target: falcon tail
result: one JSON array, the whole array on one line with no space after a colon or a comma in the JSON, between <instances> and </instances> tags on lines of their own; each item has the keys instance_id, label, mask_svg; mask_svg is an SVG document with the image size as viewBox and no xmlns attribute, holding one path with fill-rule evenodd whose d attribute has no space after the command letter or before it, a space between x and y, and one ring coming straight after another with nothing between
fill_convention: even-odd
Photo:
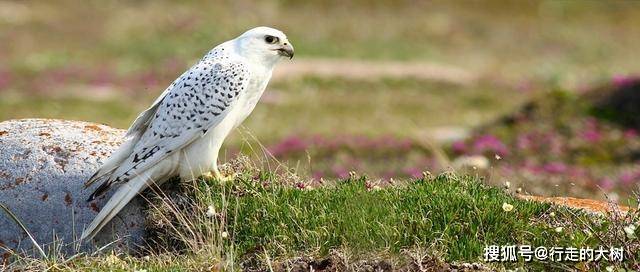
<instances>
[{"instance_id":1,"label":"falcon tail","mask_svg":"<svg viewBox=\"0 0 640 272\"><path fill-rule=\"evenodd\" d=\"M98 197L105 193L109 188L111 185L111 184L110 180L108 180L104 182L89 196L89 198L85 201L90 202L94 200Z\"/></svg>"},{"instance_id":2,"label":"falcon tail","mask_svg":"<svg viewBox=\"0 0 640 272\"><path fill-rule=\"evenodd\" d=\"M131 154L135 145L135 143L139 137L135 137L130 139L126 141L115 151L112 154L94 174L85 182L84 187L85 189L92 185L95 182L104 178L108 180L110 176Z\"/></svg>"},{"instance_id":3,"label":"falcon tail","mask_svg":"<svg viewBox=\"0 0 640 272\"><path fill-rule=\"evenodd\" d=\"M89 225L82 233L81 240L91 239L120 211L140 192L144 190L148 185L149 178L147 174L143 174L131 179L131 180L121 185L101 210L99 213Z\"/></svg>"}]
</instances>

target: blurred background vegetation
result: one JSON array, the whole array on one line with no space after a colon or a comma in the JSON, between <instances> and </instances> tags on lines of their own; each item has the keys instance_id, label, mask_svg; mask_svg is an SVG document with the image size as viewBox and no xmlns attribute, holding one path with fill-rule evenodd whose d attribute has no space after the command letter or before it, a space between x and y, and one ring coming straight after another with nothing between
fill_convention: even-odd
<instances>
[{"instance_id":1,"label":"blurred background vegetation","mask_svg":"<svg viewBox=\"0 0 640 272\"><path fill-rule=\"evenodd\" d=\"M537 193L601 197L601 191L628 196L639 178L636 128L593 123L588 107L583 111L559 111L553 107L541 107L552 113L563 112L568 121L556 122L554 114L543 114L532 123L552 124L534 129L560 133L566 156L539 156L547 147L517 152L519 135L532 132L529 126L486 129L486 125L517 112L521 106L542 97L563 97L564 104L575 105L570 98L608 84L631 82L640 69L637 53L640 43L640 3L631 1L238 1L0 1L0 120L31 117L71 119L98 122L124 129L171 81L214 46L257 25L269 25L285 31L296 48L296 59L280 65L262 101L237 135L229 139L229 155L246 147L245 143L258 141L282 159L302 168L313 177L342 177L354 169L382 179L420 175L422 171L443 170L442 158L433 158L434 151L453 163L458 157L472 161L482 155L489 165L485 167L491 183L511 182ZM574 145L573 138L584 134L582 123L617 135L603 136L612 147L594 151L583 149L601 142ZM585 177L574 175L573 166L589 173ZM577 122L576 129L558 129ZM578 159L594 153L593 160ZM554 104L545 99L537 104ZM624 186L617 183L626 176ZM622 152L623 156L605 156Z\"/></svg>"}]
</instances>

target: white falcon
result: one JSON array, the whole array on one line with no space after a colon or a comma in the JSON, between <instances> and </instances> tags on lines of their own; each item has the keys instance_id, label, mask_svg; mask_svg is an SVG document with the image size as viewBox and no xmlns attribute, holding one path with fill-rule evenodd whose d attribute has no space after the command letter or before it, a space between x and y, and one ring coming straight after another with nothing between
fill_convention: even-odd
<instances>
[{"instance_id":1,"label":"white falcon","mask_svg":"<svg viewBox=\"0 0 640 272\"><path fill-rule=\"evenodd\" d=\"M140 114L128 130L125 141L105 162L84 185L88 186L99 180L104 180L87 201L91 201L105 192L112 184L122 184L83 233L81 239L92 238L135 196L152 183L159 184L178 174L183 179L191 179L201 175L212 175L218 179L223 179L217 167L217 157L223 141L253 110L266 87L276 63L284 57L291 59L294 53L294 49L283 32L269 27L258 27L247 31L235 39L222 43L211 50L197 63L175 80L156 100L152 106Z\"/></svg>"}]
</instances>

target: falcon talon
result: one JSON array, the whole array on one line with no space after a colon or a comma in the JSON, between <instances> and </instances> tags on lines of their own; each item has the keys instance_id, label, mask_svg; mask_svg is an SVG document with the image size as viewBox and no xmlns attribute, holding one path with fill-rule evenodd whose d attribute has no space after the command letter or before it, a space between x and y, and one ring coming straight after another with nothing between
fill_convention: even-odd
<instances>
[{"instance_id":1,"label":"falcon talon","mask_svg":"<svg viewBox=\"0 0 640 272\"><path fill-rule=\"evenodd\" d=\"M203 178L210 179L215 179L217 178L214 174L213 175L211 171L207 172L206 172L201 175Z\"/></svg>"},{"instance_id":2,"label":"falcon talon","mask_svg":"<svg viewBox=\"0 0 640 272\"><path fill-rule=\"evenodd\" d=\"M216 177L216 179L224 183L234 181L237 176L237 173L233 173L230 175L224 175L220 174L220 176Z\"/></svg>"},{"instance_id":3,"label":"falcon talon","mask_svg":"<svg viewBox=\"0 0 640 272\"><path fill-rule=\"evenodd\" d=\"M237 173L232 173L231 175L227 175L227 176L221 174L219 171L214 170L212 171L206 172L202 174L202 178L203 177L207 179L210 179L223 182L232 181L234 181L237 176Z\"/></svg>"}]
</instances>

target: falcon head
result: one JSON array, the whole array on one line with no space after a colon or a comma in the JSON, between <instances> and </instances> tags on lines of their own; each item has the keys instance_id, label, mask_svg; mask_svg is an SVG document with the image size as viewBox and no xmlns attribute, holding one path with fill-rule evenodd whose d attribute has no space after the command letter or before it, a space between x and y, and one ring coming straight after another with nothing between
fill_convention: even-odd
<instances>
[{"instance_id":1,"label":"falcon head","mask_svg":"<svg viewBox=\"0 0 640 272\"><path fill-rule=\"evenodd\" d=\"M239 54L255 61L274 64L283 57L286 57L292 59L294 55L294 50L292 45L288 40L284 33L276 29L268 27L257 27L247 31L237 38L236 37L236 42Z\"/></svg>"}]
</instances>

